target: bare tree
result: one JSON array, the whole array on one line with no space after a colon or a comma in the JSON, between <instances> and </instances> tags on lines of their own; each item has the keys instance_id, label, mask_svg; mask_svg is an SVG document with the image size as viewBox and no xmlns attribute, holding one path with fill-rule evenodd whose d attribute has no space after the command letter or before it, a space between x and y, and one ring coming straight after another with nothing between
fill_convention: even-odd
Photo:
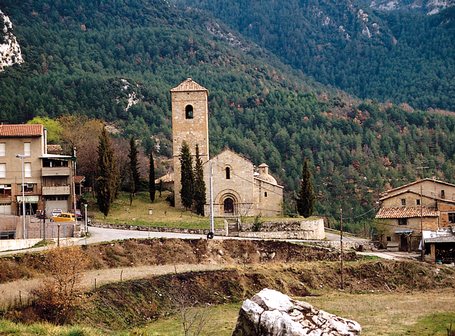
<instances>
[{"instance_id":1,"label":"bare tree","mask_svg":"<svg viewBox=\"0 0 455 336\"><path fill-rule=\"evenodd\" d=\"M47 253L43 262L49 277L44 278L40 287L32 292L34 299L34 305L41 317L47 320L57 323L65 323L71 318L78 303L79 291L77 286L80 282L82 274L88 265L88 259L79 246L77 246L63 248L59 247L52 249Z\"/></svg>"},{"instance_id":2,"label":"bare tree","mask_svg":"<svg viewBox=\"0 0 455 336\"><path fill-rule=\"evenodd\" d=\"M176 310L179 315L183 331L184 336L197 336L201 335L204 329L207 324L209 317L207 311L202 308L196 306L197 302L191 295L187 294L183 288L178 289L180 290L175 290L172 295L171 300L173 303Z\"/></svg>"}]
</instances>

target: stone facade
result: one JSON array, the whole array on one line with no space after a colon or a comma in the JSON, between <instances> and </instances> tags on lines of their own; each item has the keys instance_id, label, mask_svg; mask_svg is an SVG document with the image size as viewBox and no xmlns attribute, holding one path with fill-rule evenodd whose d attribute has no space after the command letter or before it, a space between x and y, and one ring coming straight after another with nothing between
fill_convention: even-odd
<instances>
[{"instance_id":1,"label":"stone facade","mask_svg":"<svg viewBox=\"0 0 455 336\"><path fill-rule=\"evenodd\" d=\"M192 155L195 155L195 148L198 144L201 158L204 163L209 159L208 117L208 91L190 78L171 90L172 116L173 154L174 176L175 207L182 207L180 193L181 187L180 178L181 174L180 165L180 154L182 145L184 141L189 145Z\"/></svg>"},{"instance_id":2,"label":"stone facade","mask_svg":"<svg viewBox=\"0 0 455 336\"><path fill-rule=\"evenodd\" d=\"M226 149L216 156L209 160L208 111L208 90L189 78L175 88L171 90L172 112L174 181L174 188L175 206L178 208L182 207L180 192L181 184L180 153L183 141L187 142L193 155L195 155L195 148L198 144L201 158L204 164L204 178L206 185L207 202L204 213L209 216L210 179L211 171L213 175L213 187L214 215L218 217L231 216L273 216L281 214L283 195L283 187L277 184L276 180L269 174L267 164L261 164L256 171L253 163L233 151Z\"/></svg>"},{"instance_id":3,"label":"stone facade","mask_svg":"<svg viewBox=\"0 0 455 336\"><path fill-rule=\"evenodd\" d=\"M209 199L210 173L210 169L212 169L213 179L213 188L214 216L218 217L235 216L274 216L281 215L283 195L283 187L277 184L276 180L272 176L268 174L268 167L265 163L259 166L259 171L255 171L254 166L250 161L229 149L226 149L204 164L204 176L207 188L207 196ZM205 213L209 214L209 205L207 204Z\"/></svg>"},{"instance_id":4,"label":"stone facade","mask_svg":"<svg viewBox=\"0 0 455 336\"><path fill-rule=\"evenodd\" d=\"M383 224L385 233L382 238L384 245L391 246L398 246L399 250L406 251L418 249L422 234L422 231L434 231L455 224L455 185L450 184L445 182L431 179L424 179L390 190L386 191L381 199L381 207L376 216Z\"/></svg>"}]
</instances>

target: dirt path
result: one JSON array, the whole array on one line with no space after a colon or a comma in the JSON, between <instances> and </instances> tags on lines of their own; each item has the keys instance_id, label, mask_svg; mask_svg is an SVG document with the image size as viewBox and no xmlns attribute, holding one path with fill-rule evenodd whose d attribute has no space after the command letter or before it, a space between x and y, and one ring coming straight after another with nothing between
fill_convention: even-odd
<instances>
[{"instance_id":1,"label":"dirt path","mask_svg":"<svg viewBox=\"0 0 455 336\"><path fill-rule=\"evenodd\" d=\"M173 273L180 273L217 270L229 268L229 265L201 264L180 264L174 265L142 266L126 268L114 268L88 271L84 273L79 287L84 290L89 290L103 285L109 283L144 278L150 276L161 275ZM6 283L0 285L0 308L4 309L12 306L27 302L29 300L31 291L39 286L47 280L44 277L27 280L19 280Z\"/></svg>"}]
</instances>

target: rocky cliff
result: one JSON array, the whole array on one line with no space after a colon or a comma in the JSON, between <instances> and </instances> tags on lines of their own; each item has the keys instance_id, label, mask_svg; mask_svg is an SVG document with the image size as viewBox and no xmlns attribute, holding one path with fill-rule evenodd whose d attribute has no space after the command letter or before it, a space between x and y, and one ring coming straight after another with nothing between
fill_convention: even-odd
<instances>
[{"instance_id":1,"label":"rocky cliff","mask_svg":"<svg viewBox=\"0 0 455 336\"><path fill-rule=\"evenodd\" d=\"M23 63L23 59L20 46L17 41L13 33L13 26L11 20L0 9L0 72L4 70L5 67L10 66L17 64Z\"/></svg>"},{"instance_id":2,"label":"rocky cliff","mask_svg":"<svg viewBox=\"0 0 455 336\"><path fill-rule=\"evenodd\" d=\"M359 335L361 331L361 327L357 322L339 317L337 316L315 308L306 302L294 300L276 290L264 289L249 300L248 298L242 305L236 327L232 336L294 336L307 335L316 336L320 335L333 336L348 336Z\"/></svg>"},{"instance_id":3,"label":"rocky cliff","mask_svg":"<svg viewBox=\"0 0 455 336\"><path fill-rule=\"evenodd\" d=\"M425 13L429 15L437 14L442 10L455 5L455 0L415 0L411 1L389 0L372 0L370 3L370 7L381 11L390 11L407 9L408 10L417 10Z\"/></svg>"}]
</instances>

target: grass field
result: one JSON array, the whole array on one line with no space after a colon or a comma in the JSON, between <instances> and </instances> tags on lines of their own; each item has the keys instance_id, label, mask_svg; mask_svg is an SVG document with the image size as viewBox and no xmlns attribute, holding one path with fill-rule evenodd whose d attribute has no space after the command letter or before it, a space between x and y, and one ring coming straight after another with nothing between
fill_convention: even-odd
<instances>
[{"instance_id":1,"label":"grass field","mask_svg":"<svg viewBox=\"0 0 455 336\"><path fill-rule=\"evenodd\" d=\"M447 336L447 329L452 324L455 331L455 293L452 289L447 292L436 291L405 293L373 293L353 294L341 292L333 292L314 297L306 297L301 299L312 304L316 307L341 316L358 321L363 327L362 336L399 336L403 335L436 336ZM206 308L206 314L209 318L202 335L211 336L231 336L234 328L241 303ZM152 335L157 336L172 335L182 335L181 319L174 317L173 318L163 319L152 323L145 328L135 329L136 335Z\"/></svg>"},{"instance_id":2,"label":"grass field","mask_svg":"<svg viewBox=\"0 0 455 336\"><path fill-rule=\"evenodd\" d=\"M405 335L434 336L448 336L447 330L452 322L452 329L455 329L455 291L451 290L435 291L404 293L360 293L356 294L340 292L333 292L322 294L318 296L301 298L316 307L338 315L358 321L363 326L362 336L400 336ZM134 335L155 336L171 336L184 335L180 316L171 316L151 323L146 326L118 332L111 333L88 327L59 327L44 323L28 325L17 324L4 320L0 320L0 335L58 335L65 336L78 335L95 336L108 334L118 336ZM231 336L234 328L241 303L207 307L199 311L204 321L204 326L201 335L206 336Z\"/></svg>"},{"instance_id":3,"label":"grass field","mask_svg":"<svg viewBox=\"0 0 455 336\"><path fill-rule=\"evenodd\" d=\"M166 200L170 192L163 192L161 198L157 192L155 202L151 204L148 192L140 192L134 197L131 206L129 193L120 193L118 199L116 199L112 205L108 216L105 218L103 214L98 211L95 201L91 199L89 212L91 217L97 221L113 224L122 224L161 227L169 227L199 229L209 229L210 225L209 218L197 215L189 211L183 211L170 206ZM216 219L215 223L215 227L222 228L224 224L222 219Z\"/></svg>"}]
</instances>

